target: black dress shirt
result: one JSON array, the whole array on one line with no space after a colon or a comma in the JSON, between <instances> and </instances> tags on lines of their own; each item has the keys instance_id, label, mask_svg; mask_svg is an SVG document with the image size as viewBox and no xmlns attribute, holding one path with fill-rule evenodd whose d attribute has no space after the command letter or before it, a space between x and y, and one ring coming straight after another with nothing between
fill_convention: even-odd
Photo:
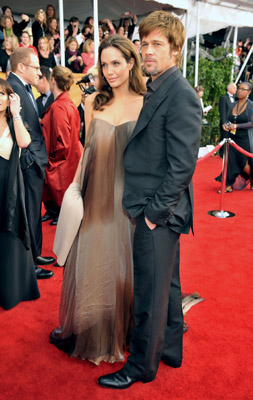
<instances>
[{"instance_id":1,"label":"black dress shirt","mask_svg":"<svg viewBox=\"0 0 253 400\"><path fill-rule=\"evenodd\" d=\"M146 84L147 88L147 92L145 93L143 103L143 107L145 107L149 101L151 96L153 95L153 94L162 84L170 75L178 69L177 65L173 66L160 75L157 79L153 80L151 79L153 78L149 78Z\"/></svg>"}]
</instances>

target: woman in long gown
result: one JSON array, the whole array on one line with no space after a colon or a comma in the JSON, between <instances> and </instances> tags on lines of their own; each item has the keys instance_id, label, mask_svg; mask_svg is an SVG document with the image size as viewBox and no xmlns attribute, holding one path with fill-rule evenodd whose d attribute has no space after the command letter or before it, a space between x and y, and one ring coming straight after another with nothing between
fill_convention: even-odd
<instances>
[{"instance_id":1,"label":"woman in long gown","mask_svg":"<svg viewBox=\"0 0 253 400\"><path fill-rule=\"evenodd\" d=\"M241 82L237 90L238 101L234 103L228 115L228 121L231 124L224 124L223 129L230 132L230 138L239 146L248 152L253 153L253 103L248 98L252 88L251 84L248 82ZM250 179L251 183L251 189L253 189L253 176L252 159L243 154L230 145L229 150L226 185L225 191L229 193L233 191L232 186L239 174L247 180ZM216 179L217 181L221 181L221 173Z\"/></svg>"},{"instance_id":2,"label":"woman in long gown","mask_svg":"<svg viewBox=\"0 0 253 400\"><path fill-rule=\"evenodd\" d=\"M134 46L127 38L114 35L102 42L99 49L99 74L100 82L99 93L94 93L87 98L85 106L85 120L87 132L87 140L82 159L77 171L74 181L80 183L83 198L84 212L83 220L66 262L61 295L60 310L60 327L51 332L50 341L73 356L91 361L98 365L101 361L113 362L124 360L124 351L133 321L133 271L132 246L134 223L123 210L121 205L123 190L123 152L133 130L142 106L145 88L141 72L139 59Z\"/></svg>"},{"instance_id":3,"label":"woman in long gown","mask_svg":"<svg viewBox=\"0 0 253 400\"><path fill-rule=\"evenodd\" d=\"M29 144L31 140L28 132L25 127L19 114L20 110L20 100L18 95L14 94L9 84L4 80L0 78L0 306L6 309L11 309L20 302L26 300L32 300L40 297L38 289L33 260L30 248L30 241L25 209L24 198L23 178L19 162L19 148L26 148ZM9 107L13 118L7 117Z\"/></svg>"}]
</instances>

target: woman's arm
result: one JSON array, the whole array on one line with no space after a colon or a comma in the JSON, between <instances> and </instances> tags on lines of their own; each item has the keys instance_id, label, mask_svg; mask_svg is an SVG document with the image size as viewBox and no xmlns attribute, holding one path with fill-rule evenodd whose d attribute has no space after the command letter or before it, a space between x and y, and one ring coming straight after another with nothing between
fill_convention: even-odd
<instances>
[{"instance_id":1,"label":"woman's arm","mask_svg":"<svg viewBox=\"0 0 253 400\"><path fill-rule=\"evenodd\" d=\"M13 119L14 129L17 142L17 143L20 148L26 148L31 142L31 138L29 133L25 127L23 123L22 119L20 115L20 97L16 94L10 94L9 98L10 104L10 109Z\"/></svg>"},{"instance_id":2,"label":"woman's arm","mask_svg":"<svg viewBox=\"0 0 253 400\"><path fill-rule=\"evenodd\" d=\"M249 129L253 128L253 102L252 102L249 100L248 99L248 104L246 110L248 117L248 122L239 124L236 124L236 128L245 129Z\"/></svg>"},{"instance_id":3,"label":"woman's arm","mask_svg":"<svg viewBox=\"0 0 253 400\"><path fill-rule=\"evenodd\" d=\"M88 95L85 99L85 121L86 139L88 132L90 123L93 117L93 106L94 100L97 94L98 93L94 93L90 95Z\"/></svg>"}]
</instances>

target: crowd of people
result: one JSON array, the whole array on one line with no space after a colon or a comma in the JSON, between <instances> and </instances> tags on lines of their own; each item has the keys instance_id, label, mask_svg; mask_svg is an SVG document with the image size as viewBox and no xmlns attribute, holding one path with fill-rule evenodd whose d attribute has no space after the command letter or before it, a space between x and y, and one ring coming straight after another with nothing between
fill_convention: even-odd
<instances>
[{"instance_id":1,"label":"crowd of people","mask_svg":"<svg viewBox=\"0 0 253 400\"><path fill-rule=\"evenodd\" d=\"M153 12L143 20L139 28L140 40L130 41L137 19L132 13L123 13L118 30L109 20L101 21L101 41L99 49L97 69L94 69L93 20L89 17L81 31L77 17L72 17L66 31L66 68L57 64L59 49L59 35L54 7L49 4L46 10L38 10L32 24L33 44L30 43L26 29L30 19L23 15L21 23L15 24L9 7L3 7L5 44L18 35L21 43L10 55L10 72L6 81L0 80L0 241L1 258L0 279L0 306L8 310L22 301L36 299L40 297L36 279L47 279L53 277L53 271L40 267L55 263L55 258L42 256L42 222L50 220L52 225L57 225L54 248L58 263L54 266L64 266L59 315L59 326L50 333L49 341L70 355L95 363L124 361L126 346L130 345L128 358L122 369L98 379L99 386L117 389L126 389L138 381L149 382L155 379L160 361L173 368L179 368L182 363L183 312L179 269L180 251L180 235L193 229L193 196L192 179L197 159L200 140L203 111L200 100L204 90L201 86L195 91L181 74L182 50L185 38L185 31L180 19L165 11ZM238 100L226 114L231 123L221 124L224 132L236 128L245 145L245 131L248 138L247 149L251 149L250 136L253 126L252 103L248 98L251 85L244 82L238 87ZM85 109L80 105L79 112L69 96L69 90L74 81L73 72L89 73L92 67L94 80L89 83L95 87L94 93L84 94ZM80 141L80 113L85 115L84 127L86 135L83 148ZM35 86L42 95L36 100L30 86ZM149 78L145 84L141 61ZM42 199L46 210L45 216L41 217ZM138 53L141 40L142 48L142 61ZM246 158L240 164L250 168ZM53 43L57 43L58 50L55 55Z\"/></svg>"},{"instance_id":2,"label":"crowd of people","mask_svg":"<svg viewBox=\"0 0 253 400\"><path fill-rule=\"evenodd\" d=\"M56 65L60 65L60 38L59 25L54 5L48 4L45 10L39 8L34 16L33 22L31 22L29 16L22 14L20 23L14 20L11 8L7 6L2 6L2 14L0 20L0 69L4 72L10 68L8 61L11 54L18 46L23 47L31 47L38 53L40 65L52 68ZM65 50L65 65L75 73L77 72L86 73L87 70L94 65L94 44L93 39L94 29L92 17L87 17L82 27L79 19L73 15L70 19L67 27L64 32ZM133 34L137 21L137 16L130 12L125 12L121 16L118 26L114 25L111 20L107 19L99 21L99 38L100 42L107 37L116 33L132 39Z\"/></svg>"},{"instance_id":3,"label":"crowd of people","mask_svg":"<svg viewBox=\"0 0 253 400\"><path fill-rule=\"evenodd\" d=\"M245 61L252 46L252 42L251 42L250 38L246 38L245 42L244 43L242 39L237 42L236 53L236 58L237 56L236 63L236 72L237 74L240 70ZM244 70L242 75L241 80L249 81L253 79L253 53L251 53L251 55L248 60L246 66L245 70Z\"/></svg>"}]
</instances>

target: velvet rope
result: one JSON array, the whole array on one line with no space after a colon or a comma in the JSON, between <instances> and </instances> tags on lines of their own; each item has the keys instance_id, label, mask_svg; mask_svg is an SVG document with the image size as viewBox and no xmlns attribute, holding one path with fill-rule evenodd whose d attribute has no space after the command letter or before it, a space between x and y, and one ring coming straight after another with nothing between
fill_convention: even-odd
<instances>
[{"instance_id":1,"label":"velvet rope","mask_svg":"<svg viewBox=\"0 0 253 400\"><path fill-rule=\"evenodd\" d=\"M231 146L232 146L237 150L243 154L248 157L253 158L253 154L244 150L242 147L238 146L235 142L231 140L230 142Z\"/></svg>"},{"instance_id":2,"label":"velvet rope","mask_svg":"<svg viewBox=\"0 0 253 400\"><path fill-rule=\"evenodd\" d=\"M225 141L225 139L223 139L213 150L204 156L198 159L197 162L197 163L205 160L211 156L216 152L224 145Z\"/></svg>"}]
</instances>

